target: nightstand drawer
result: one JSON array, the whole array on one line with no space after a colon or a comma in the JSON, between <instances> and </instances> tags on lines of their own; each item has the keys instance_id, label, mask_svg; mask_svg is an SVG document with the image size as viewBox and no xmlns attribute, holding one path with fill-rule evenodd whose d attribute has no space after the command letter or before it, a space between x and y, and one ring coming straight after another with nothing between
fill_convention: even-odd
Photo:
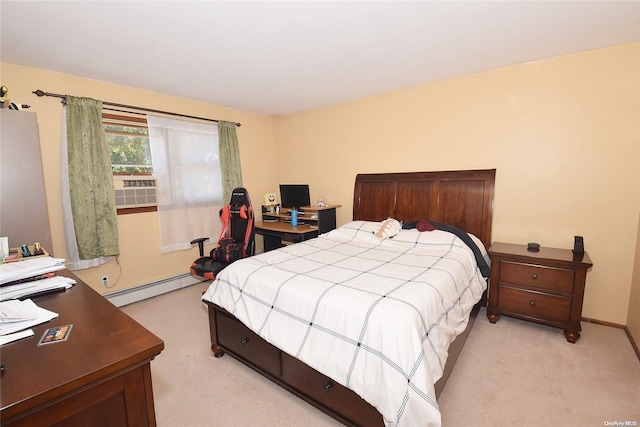
<instances>
[{"instance_id":1,"label":"nightstand drawer","mask_svg":"<svg viewBox=\"0 0 640 427\"><path fill-rule=\"evenodd\" d=\"M570 320L571 307L571 298L558 296L542 293L500 286L498 292L498 305L502 311L526 316L530 316L550 321L567 322Z\"/></svg>"},{"instance_id":2,"label":"nightstand drawer","mask_svg":"<svg viewBox=\"0 0 640 427\"><path fill-rule=\"evenodd\" d=\"M504 283L508 283L543 289L568 293L573 293L574 271L570 270L541 266L537 266L515 262L504 261L500 263L500 281Z\"/></svg>"}]
</instances>

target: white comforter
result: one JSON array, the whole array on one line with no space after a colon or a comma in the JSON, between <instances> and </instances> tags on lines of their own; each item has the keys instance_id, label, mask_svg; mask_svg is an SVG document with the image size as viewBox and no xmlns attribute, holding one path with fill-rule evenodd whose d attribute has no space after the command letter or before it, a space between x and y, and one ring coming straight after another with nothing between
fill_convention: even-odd
<instances>
[{"instance_id":1,"label":"white comforter","mask_svg":"<svg viewBox=\"0 0 640 427\"><path fill-rule=\"evenodd\" d=\"M226 268L206 291L202 298L224 308L270 343L352 390L379 410L387 426L440 426L440 416L433 385L442 375L450 343L465 329L472 307L480 298L486 287L470 248L453 234L443 231L420 232L416 230L403 230L393 238L379 239L371 233L380 223L354 221L317 238L239 261ZM474 236L481 251L486 255L486 250Z\"/></svg>"}]
</instances>

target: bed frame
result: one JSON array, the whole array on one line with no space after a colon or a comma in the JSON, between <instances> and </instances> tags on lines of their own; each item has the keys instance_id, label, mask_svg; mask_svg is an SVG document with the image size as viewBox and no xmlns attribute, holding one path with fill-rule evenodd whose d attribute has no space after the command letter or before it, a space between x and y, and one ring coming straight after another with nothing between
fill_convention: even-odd
<instances>
[{"instance_id":1,"label":"bed frame","mask_svg":"<svg viewBox=\"0 0 640 427\"><path fill-rule=\"evenodd\" d=\"M379 221L392 217L404 222L426 219L456 226L479 237L486 247L490 247L495 177L495 169L486 170L360 174L356 176L354 192L353 220ZM215 357L221 357L226 352L258 372L344 424L351 426L383 426L382 417L376 409L356 394L268 343L246 327L228 312L212 303L207 302L210 322L211 347ZM440 394L476 318L484 298L473 309L467 328L450 346L449 355L442 378L436 384L436 397Z\"/></svg>"}]
</instances>

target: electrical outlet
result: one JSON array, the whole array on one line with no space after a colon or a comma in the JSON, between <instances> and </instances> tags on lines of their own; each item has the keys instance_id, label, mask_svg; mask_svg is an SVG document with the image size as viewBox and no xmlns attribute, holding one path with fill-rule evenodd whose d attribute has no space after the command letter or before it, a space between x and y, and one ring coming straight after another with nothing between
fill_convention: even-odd
<instances>
[{"instance_id":1,"label":"electrical outlet","mask_svg":"<svg viewBox=\"0 0 640 427\"><path fill-rule=\"evenodd\" d=\"M106 276L102 276L101 281L102 281L102 285L103 287L107 287L109 284L109 280L108 276L104 275Z\"/></svg>"}]
</instances>

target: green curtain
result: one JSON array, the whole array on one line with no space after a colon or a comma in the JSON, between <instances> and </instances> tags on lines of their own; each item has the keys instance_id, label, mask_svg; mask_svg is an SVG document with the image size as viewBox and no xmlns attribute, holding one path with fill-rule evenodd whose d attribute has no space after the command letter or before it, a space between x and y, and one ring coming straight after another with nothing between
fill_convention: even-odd
<instances>
[{"instance_id":1,"label":"green curtain","mask_svg":"<svg viewBox=\"0 0 640 427\"><path fill-rule=\"evenodd\" d=\"M236 131L236 124L232 122L218 121L219 145L219 151L223 193L223 200L225 204L230 199L233 188L242 187L242 173L241 164L238 141Z\"/></svg>"},{"instance_id":2,"label":"green curtain","mask_svg":"<svg viewBox=\"0 0 640 427\"><path fill-rule=\"evenodd\" d=\"M116 208L109 150L102 122L102 102L88 98L81 98L66 96L66 114L70 199L79 258L84 260L97 258L103 256L114 256L119 254L119 249Z\"/></svg>"}]
</instances>

